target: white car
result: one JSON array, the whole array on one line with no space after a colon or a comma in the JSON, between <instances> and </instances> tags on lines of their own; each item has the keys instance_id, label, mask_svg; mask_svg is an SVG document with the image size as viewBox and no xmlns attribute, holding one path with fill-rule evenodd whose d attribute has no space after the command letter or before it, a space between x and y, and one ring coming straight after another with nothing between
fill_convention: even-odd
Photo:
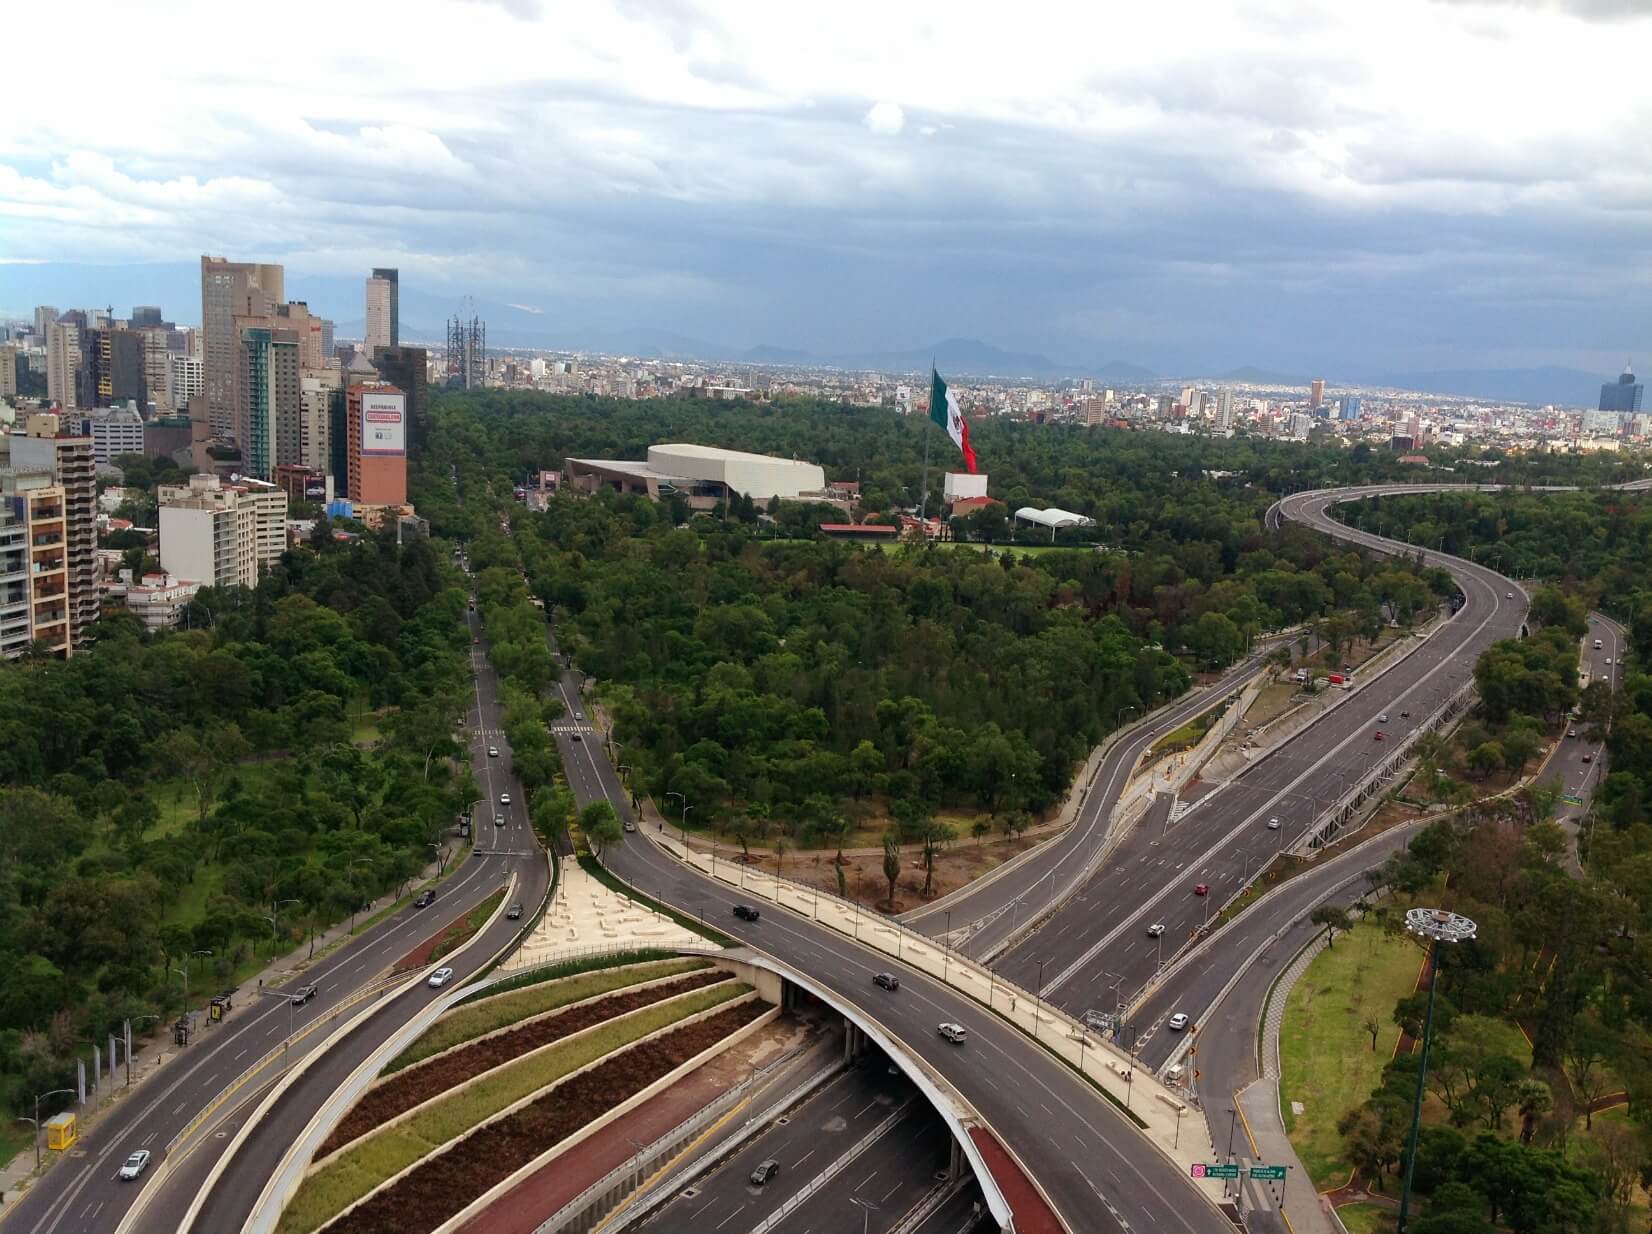
<instances>
[{"instance_id":1,"label":"white car","mask_svg":"<svg viewBox=\"0 0 1652 1234\"><path fill-rule=\"evenodd\" d=\"M1612 666L1613 662L1612 658L1608 657L1605 660L1605 664L1608 666Z\"/></svg>"},{"instance_id":2,"label":"white car","mask_svg":"<svg viewBox=\"0 0 1652 1234\"><path fill-rule=\"evenodd\" d=\"M499 796L499 803L502 805L507 806L511 804L511 798L509 792L502 792Z\"/></svg>"},{"instance_id":3,"label":"white car","mask_svg":"<svg viewBox=\"0 0 1652 1234\"><path fill-rule=\"evenodd\" d=\"M1270 818L1266 825L1268 830L1279 830L1282 826L1282 822L1280 818L1276 816Z\"/></svg>"},{"instance_id":4,"label":"white car","mask_svg":"<svg viewBox=\"0 0 1652 1234\"><path fill-rule=\"evenodd\" d=\"M1378 723L1389 723L1389 714L1385 712L1378 717Z\"/></svg>"},{"instance_id":5,"label":"white car","mask_svg":"<svg viewBox=\"0 0 1652 1234\"><path fill-rule=\"evenodd\" d=\"M1166 931L1166 927L1164 923L1160 922L1156 922L1149 925L1147 932L1148 936L1157 938L1163 936Z\"/></svg>"},{"instance_id":6,"label":"white car","mask_svg":"<svg viewBox=\"0 0 1652 1234\"><path fill-rule=\"evenodd\" d=\"M938 1025L938 1034L954 1045L963 1045L967 1038L967 1030L962 1026L954 1022L943 1022Z\"/></svg>"},{"instance_id":7,"label":"white car","mask_svg":"<svg viewBox=\"0 0 1652 1234\"><path fill-rule=\"evenodd\" d=\"M151 1157L149 1150L139 1149L130 1154L118 1171L118 1178L122 1181L129 1181L137 1179L146 1169Z\"/></svg>"},{"instance_id":8,"label":"white car","mask_svg":"<svg viewBox=\"0 0 1652 1234\"><path fill-rule=\"evenodd\" d=\"M1514 594L1511 590L1511 592L1506 592L1506 599L1512 600L1514 598Z\"/></svg>"},{"instance_id":9,"label":"white car","mask_svg":"<svg viewBox=\"0 0 1652 1234\"><path fill-rule=\"evenodd\" d=\"M1189 1018L1187 1014L1178 1012L1172 1015L1167 1022L1167 1028L1173 1031L1181 1031L1186 1029L1189 1023Z\"/></svg>"},{"instance_id":10,"label":"white car","mask_svg":"<svg viewBox=\"0 0 1652 1234\"><path fill-rule=\"evenodd\" d=\"M488 757L498 757L498 750L496 746L489 746L487 751Z\"/></svg>"},{"instance_id":11,"label":"white car","mask_svg":"<svg viewBox=\"0 0 1652 1234\"><path fill-rule=\"evenodd\" d=\"M439 988L445 985L451 979L454 969L444 966L431 974L427 983L430 987Z\"/></svg>"}]
</instances>

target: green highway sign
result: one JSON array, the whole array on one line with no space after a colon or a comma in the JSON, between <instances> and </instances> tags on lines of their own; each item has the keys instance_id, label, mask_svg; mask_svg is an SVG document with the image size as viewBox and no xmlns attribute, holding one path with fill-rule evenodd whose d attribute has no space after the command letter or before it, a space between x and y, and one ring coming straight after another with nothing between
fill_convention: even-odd
<instances>
[{"instance_id":1,"label":"green highway sign","mask_svg":"<svg viewBox=\"0 0 1652 1234\"><path fill-rule=\"evenodd\" d=\"M1236 1164L1215 1164L1195 1163L1190 1167L1191 1176L1195 1178L1238 1179L1240 1167Z\"/></svg>"},{"instance_id":2,"label":"green highway sign","mask_svg":"<svg viewBox=\"0 0 1652 1234\"><path fill-rule=\"evenodd\" d=\"M1253 1180L1266 1180L1283 1181L1286 1176L1286 1167L1282 1165L1267 1166L1263 1165L1254 1165L1249 1168L1249 1177Z\"/></svg>"}]
</instances>

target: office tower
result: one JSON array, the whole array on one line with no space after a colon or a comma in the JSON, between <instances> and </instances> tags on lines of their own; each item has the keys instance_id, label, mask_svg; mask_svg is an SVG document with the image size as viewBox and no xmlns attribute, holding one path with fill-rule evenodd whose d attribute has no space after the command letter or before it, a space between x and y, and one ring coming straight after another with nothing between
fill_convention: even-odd
<instances>
[{"instance_id":1,"label":"office tower","mask_svg":"<svg viewBox=\"0 0 1652 1234\"><path fill-rule=\"evenodd\" d=\"M276 307L274 315L281 320L280 324L293 330L299 341L301 366L305 368L320 368L324 366L329 352L331 336L331 322L312 314L309 310L306 302L294 301Z\"/></svg>"},{"instance_id":2,"label":"office tower","mask_svg":"<svg viewBox=\"0 0 1652 1234\"><path fill-rule=\"evenodd\" d=\"M239 335L233 319L238 316L267 317L284 299L284 269L278 264L238 263L204 255L201 261L203 355L208 417L212 432L224 436L234 436L235 428Z\"/></svg>"},{"instance_id":3,"label":"office tower","mask_svg":"<svg viewBox=\"0 0 1652 1234\"><path fill-rule=\"evenodd\" d=\"M270 479L277 463L298 463L301 402L299 343L295 330L242 325L239 370L240 383L237 402L243 417L237 428L244 473L262 480Z\"/></svg>"},{"instance_id":4,"label":"office tower","mask_svg":"<svg viewBox=\"0 0 1652 1234\"><path fill-rule=\"evenodd\" d=\"M82 409L106 407L118 402L135 401L141 408L147 406L149 396L145 376L145 339L142 333L111 326L89 328L83 335L81 347L81 364L77 377L77 406Z\"/></svg>"},{"instance_id":5,"label":"office tower","mask_svg":"<svg viewBox=\"0 0 1652 1234\"><path fill-rule=\"evenodd\" d=\"M49 327L59 321L59 311L55 306L44 305L35 307L34 314L34 333L38 340L43 340L47 339Z\"/></svg>"},{"instance_id":6,"label":"office tower","mask_svg":"<svg viewBox=\"0 0 1652 1234\"><path fill-rule=\"evenodd\" d=\"M1217 427L1223 430L1230 429L1233 424L1233 394L1231 389L1223 389L1219 394L1216 418Z\"/></svg>"},{"instance_id":7,"label":"office tower","mask_svg":"<svg viewBox=\"0 0 1652 1234\"><path fill-rule=\"evenodd\" d=\"M17 378L18 348L12 344L0 345L0 399L12 398L17 394Z\"/></svg>"},{"instance_id":8,"label":"office tower","mask_svg":"<svg viewBox=\"0 0 1652 1234\"><path fill-rule=\"evenodd\" d=\"M181 354L169 354L169 400L173 409L180 412L187 412L191 398L204 393L204 362L197 357Z\"/></svg>"},{"instance_id":9,"label":"office tower","mask_svg":"<svg viewBox=\"0 0 1652 1234\"><path fill-rule=\"evenodd\" d=\"M24 433L13 432L9 440L13 468L47 472L63 490L65 527L69 632L71 644L77 649L85 643L99 610L96 546L96 465L90 436L65 432L59 417L50 413L30 416Z\"/></svg>"},{"instance_id":10,"label":"office tower","mask_svg":"<svg viewBox=\"0 0 1652 1234\"><path fill-rule=\"evenodd\" d=\"M1311 381L1310 404L1312 408L1317 408L1323 405L1324 399L1325 381L1321 379L1315 379Z\"/></svg>"},{"instance_id":11,"label":"office tower","mask_svg":"<svg viewBox=\"0 0 1652 1234\"><path fill-rule=\"evenodd\" d=\"M342 370L335 368L303 370L301 378L300 464L319 474L331 474L332 449L331 436L334 396L342 393Z\"/></svg>"},{"instance_id":12,"label":"office tower","mask_svg":"<svg viewBox=\"0 0 1652 1234\"><path fill-rule=\"evenodd\" d=\"M406 504L406 395L391 384L377 382L351 385L347 390L346 430L348 435L347 454L347 495L351 501L371 505Z\"/></svg>"},{"instance_id":13,"label":"office tower","mask_svg":"<svg viewBox=\"0 0 1652 1234\"><path fill-rule=\"evenodd\" d=\"M52 403L65 410L74 410L78 405L76 399L76 383L81 364L81 334L79 326L72 322L54 320L47 329L47 395Z\"/></svg>"},{"instance_id":14,"label":"office tower","mask_svg":"<svg viewBox=\"0 0 1652 1234\"><path fill-rule=\"evenodd\" d=\"M1634 413L1642 409L1644 385L1635 381L1635 375L1626 364L1626 368L1616 383L1602 384L1598 410Z\"/></svg>"},{"instance_id":15,"label":"office tower","mask_svg":"<svg viewBox=\"0 0 1652 1234\"><path fill-rule=\"evenodd\" d=\"M370 354L380 347L399 346L399 271L394 268L375 268L366 283L366 321L365 344Z\"/></svg>"},{"instance_id":16,"label":"office tower","mask_svg":"<svg viewBox=\"0 0 1652 1234\"><path fill-rule=\"evenodd\" d=\"M372 358L374 367L386 382L394 386L406 395L407 433L408 448L411 452L423 444L422 434L428 431L428 353L426 348L413 346L393 346L374 350Z\"/></svg>"},{"instance_id":17,"label":"office tower","mask_svg":"<svg viewBox=\"0 0 1652 1234\"><path fill-rule=\"evenodd\" d=\"M466 322L456 316L449 323L447 331L446 362L446 385L450 388L470 389L480 387L486 379L486 326L477 316Z\"/></svg>"},{"instance_id":18,"label":"office tower","mask_svg":"<svg viewBox=\"0 0 1652 1234\"><path fill-rule=\"evenodd\" d=\"M158 487L160 558L166 573L216 587L241 586L251 588L278 559L284 548L287 495L274 485L251 479L225 486L215 474L191 475L188 485Z\"/></svg>"},{"instance_id":19,"label":"office tower","mask_svg":"<svg viewBox=\"0 0 1652 1234\"><path fill-rule=\"evenodd\" d=\"M145 329L163 326L161 310L158 306L134 306L128 324L132 329Z\"/></svg>"}]
</instances>

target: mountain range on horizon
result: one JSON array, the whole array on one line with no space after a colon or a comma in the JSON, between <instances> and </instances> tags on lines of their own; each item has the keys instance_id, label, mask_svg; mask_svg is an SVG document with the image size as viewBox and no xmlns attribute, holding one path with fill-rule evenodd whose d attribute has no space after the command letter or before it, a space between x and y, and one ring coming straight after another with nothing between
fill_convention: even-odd
<instances>
[{"instance_id":1,"label":"mountain range on horizon","mask_svg":"<svg viewBox=\"0 0 1652 1234\"><path fill-rule=\"evenodd\" d=\"M1601 384L1615 377L1557 365L1522 368L1465 368L1418 371L1331 371L1310 375L1248 365L1218 371L1179 365L1170 373L1118 358L1078 364L1039 352L1004 349L978 338L954 337L908 349L811 350L761 341L751 346L712 341L665 329L571 323L552 309L480 299L466 301L404 284L401 290L402 337L409 342L442 345L446 334L440 323L456 312L479 315L486 323L489 346L593 351L657 359L869 370L925 376L932 361L946 376L1056 379L1085 378L1114 383L1231 382L1278 389L1305 388L1313 376L1325 376L1328 388L1355 385L1541 406L1595 407ZM171 315L187 325L198 317L198 267L166 263L139 267L60 266L10 267L1 311L27 318L30 302L73 304L98 290L103 301L173 305ZM339 338L359 337L364 326L360 309L361 283L352 279L289 274L289 294L306 294L315 312L333 315Z\"/></svg>"}]
</instances>

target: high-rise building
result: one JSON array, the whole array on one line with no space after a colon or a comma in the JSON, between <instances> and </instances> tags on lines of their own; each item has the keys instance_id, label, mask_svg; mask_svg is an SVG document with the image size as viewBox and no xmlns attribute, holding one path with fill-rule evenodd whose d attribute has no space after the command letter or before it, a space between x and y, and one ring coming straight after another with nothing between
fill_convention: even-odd
<instances>
[{"instance_id":1,"label":"high-rise building","mask_svg":"<svg viewBox=\"0 0 1652 1234\"><path fill-rule=\"evenodd\" d=\"M204 363L200 358L185 354L170 353L169 358L169 402L173 409L180 412L187 412L191 398L204 393Z\"/></svg>"},{"instance_id":2,"label":"high-rise building","mask_svg":"<svg viewBox=\"0 0 1652 1234\"><path fill-rule=\"evenodd\" d=\"M30 467L0 466L0 655L10 658L21 654L38 641L52 652L65 658L71 651L65 504L64 491L49 472Z\"/></svg>"},{"instance_id":3,"label":"high-rise building","mask_svg":"<svg viewBox=\"0 0 1652 1234\"><path fill-rule=\"evenodd\" d=\"M373 365L385 381L402 391L406 395L407 439L409 451L420 447L423 441L422 434L428 430L428 353L426 348L414 346L391 346L377 349L372 353Z\"/></svg>"},{"instance_id":4,"label":"high-rise building","mask_svg":"<svg viewBox=\"0 0 1652 1234\"><path fill-rule=\"evenodd\" d=\"M366 282L366 348L370 354L380 347L394 347L399 345L399 271L395 268L375 268Z\"/></svg>"},{"instance_id":5,"label":"high-rise building","mask_svg":"<svg viewBox=\"0 0 1652 1234\"><path fill-rule=\"evenodd\" d=\"M270 479L277 463L299 463L300 447L301 391L298 336L294 330L242 325L237 406L244 409L242 423L237 427L244 473L262 480Z\"/></svg>"},{"instance_id":6,"label":"high-rise building","mask_svg":"<svg viewBox=\"0 0 1652 1234\"><path fill-rule=\"evenodd\" d=\"M284 320L282 324L292 329L298 339L301 366L305 368L320 368L324 366L331 349L332 322L310 313L306 302L295 301L276 307L275 316Z\"/></svg>"},{"instance_id":7,"label":"high-rise building","mask_svg":"<svg viewBox=\"0 0 1652 1234\"><path fill-rule=\"evenodd\" d=\"M1324 404L1325 381L1321 379L1313 379L1311 383L1310 398L1310 406L1317 409Z\"/></svg>"},{"instance_id":8,"label":"high-rise building","mask_svg":"<svg viewBox=\"0 0 1652 1234\"><path fill-rule=\"evenodd\" d=\"M203 255L201 261L203 355L208 417L211 429L216 435L234 436L235 428L239 335L234 322L235 317L267 317L284 299L284 270L279 264L238 263Z\"/></svg>"},{"instance_id":9,"label":"high-rise building","mask_svg":"<svg viewBox=\"0 0 1652 1234\"><path fill-rule=\"evenodd\" d=\"M161 310L158 306L134 306L129 321L129 327L135 329L146 329L160 327L167 324L163 322Z\"/></svg>"},{"instance_id":10,"label":"high-rise building","mask_svg":"<svg viewBox=\"0 0 1652 1234\"><path fill-rule=\"evenodd\" d=\"M59 320L59 311L55 306L43 305L35 307L34 314L34 334L39 342L47 339L50 326Z\"/></svg>"},{"instance_id":11,"label":"high-rise building","mask_svg":"<svg viewBox=\"0 0 1652 1234\"><path fill-rule=\"evenodd\" d=\"M1642 409L1644 385L1636 381L1635 375L1627 366L1616 383L1602 384L1598 410L1634 413Z\"/></svg>"},{"instance_id":12,"label":"high-rise building","mask_svg":"<svg viewBox=\"0 0 1652 1234\"><path fill-rule=\"evenodd\" d=\"M17 381L18 347L13 344L0 345L0 399L15 397L17 393Z\"/></svg>"},{"instance_id":13,"label":"high-rise building","mask_svg":"<svg viewBox=\"0 0 1652 1234\"><path fill-rule=\"evenodd\" d=\"M342 397L342 370L335 368L305 369L301 375L300 464L318 474L331 474L331 431L334 396ZM337 482L343 479L341 474L334 477Z\"/></svg>"},{"instance_id":14,"label":"high-rise building","mask_svg":"<svg viewBox=\"0 0 1652 1234\"><path fill-rule=\"evenodd\" d=\"M1359 396L1349 395L1341 398L1340 418L1345 421L1351 421L1360 419L1362 409L1362 401Z\"/></svg>"},{"instance_id":15,"label":"high-rise building","mask_svg":"<svg viewBox=\"0 0 1652 1234\"><path fill-rule=\"evenodd\" d=\"M486 333L485 323L475 316L468 323L456 316L448 323L446 353L446 385L451 388L472 389L483 385L487 376Z\"/></svg>"},{"instance_id":16,"label":"high-rise building","mask_svg":"<svg viewBox=\"0 0 1652 1234\"><path fill-rule=\"evenodd\" d=\"M28 650L31 642L31 612L32 574L28 527L20 509L4 490L4 475L0 473L0 658L15 658ZM66 632L66 617L62 624Z\"/></svg>"},{"instance_id":17,"label":"high-rise building","mask_svg":"<svg viewBox=\"0 0 1652 1234\"><path fill-rule=\"evenodd\" d=\"M54 319L47 329L47 395L52 403L65 410L74 410L77 406L77 375L81 366L81 331L76 323Z\"/></svg>"},{"instance_id":18,"label":"high-rise building","mask_svg":"<svg viewBox=\"0 0 1652 1234\"><path fill-rule=\"evenodd\" d=\"M1216 427L1222 430L1232 429L1233 423L1233 393L1231 389L1223 389L1219 395L1216 416Z\"/></svg>"},{"instance_id":19,"label":"high-rise building","mask_svg":"<svg viewBox=\"0 0 1652 1234\"><path fill-rule=\"evenodd\" d=\"M77 407L87 409L134 401L141 408L147 406L149 396L145 375L145 337L143 333L112 326L101 326L85 330L81 345L81 364L77 376Z\"/></svg>"},{"instance_id":20,"label":"high-rise building","mask_svg":"<svg viewBox=\"0 0 1652 1234\"><path fill-rule=\"evenodd\" d=\"M191 475L188 485L158 487L160 555L166 573L216 587L255 586L261 576L277 561L284 547L287 495L275 485L250 479L226 486L213 474Z\"/></svg>"},{"instance_id":21,"label":"high-rise building","mask_svg":"<svg viewBox=\"0 0 1652 1234\"><path fill-rule=\"evenodd\" d=\"M347 444L347 495L351 501L371 505L398 505L406 503L406 395L394 386L380 382L350 385L347 392L346 418Z\"/></svg>"},{"instance_id":22,"label":"high-rise building","mask_svg":"<svg viewBox=\"0 0 1652 1234\"><path fill-rule=\"evenodd\" d=\"M98 464L110 464L123 455L145 455L145 422L134 405L122 407L99 408L86 415L83 420L82 431L91 438L94 458Z\"/></svg>"},{"instance_id":23,"label":"high-rise building","mask_svg":"<svg viewBox=\"0 0 1652 1234\"><path fill-rule=\"evenodd\" d=\"M25 431L12 433L8 442L13 467L46 473L62 488L70 642L76 648L83 646L97 617L100 603L97 572L96 539L96 464L91 437L63 431L61 419L55 414L39 414L29 417Z\"/></svg>"}]
</instances>

